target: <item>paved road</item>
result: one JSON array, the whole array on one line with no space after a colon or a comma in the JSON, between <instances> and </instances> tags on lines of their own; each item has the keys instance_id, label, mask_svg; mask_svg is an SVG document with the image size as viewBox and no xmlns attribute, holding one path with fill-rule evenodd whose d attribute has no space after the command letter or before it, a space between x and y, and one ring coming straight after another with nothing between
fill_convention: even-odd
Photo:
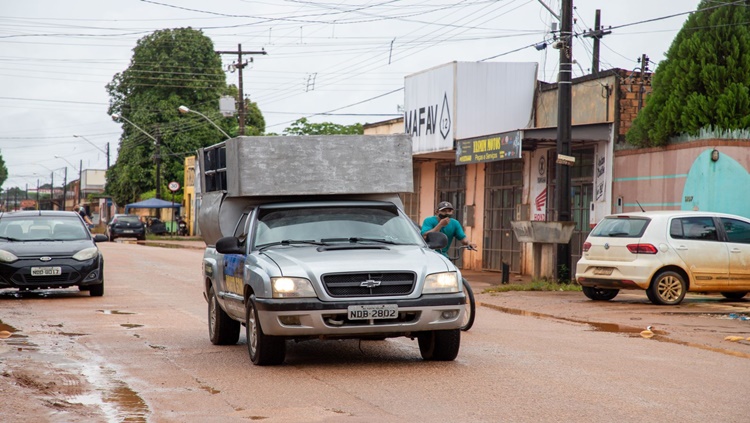
<instances>
[{"instance_id":1,"label":"paved road","mask_svg":"<svg viewBox=\"0 0 750 423\"><path fill-rule=\"evenodd\" d=\"M106 260L105 297L93 298L74 290L21 295L0 291L0 329L11 336L0 340L0 421L133 422L224 422L258 420L270 422L371 422L375 421L432 422L480 421L549 422L556 421L745 422L750 411L747 399L750 389L748 345L717 340L716 349L695 337L695 345L662 340L672 337L672 319L698 319L685 325L701 333L737 333L750 327L750 321L667 314L628 294L611 303L594 303L569 293L478 295L482 303L474 329L464 334L458 360L446 363L422 362L416 342L405 338L382 341L316 341L291 343L285 365L277 367L251 366L243 336L236 346L217 347L208 342L206 308L201 289L201 250L164 248L118 243L101 244ZM656 337L645 340L629 329L618 330L605 324L610 319L628 319L634 329L661 318ZM742 309L747 302L731 303L699 298L684 306Z\"/></svg>"}]
</instances>

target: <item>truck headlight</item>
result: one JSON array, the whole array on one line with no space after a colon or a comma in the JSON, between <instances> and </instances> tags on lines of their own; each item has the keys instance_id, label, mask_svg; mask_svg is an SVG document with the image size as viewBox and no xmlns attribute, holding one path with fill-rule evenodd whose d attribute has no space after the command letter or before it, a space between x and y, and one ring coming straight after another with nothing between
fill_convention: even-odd
<instances>
[{"instance_id":1,"label":"truck headlight","mask_svg":"<svg viewBox=\"0 0 750 423\"><path fill-rule=\"evenodd\" d=\"M12 263L18 260L18 257L14 255L14 254L4 250L0 250L0 262L7 263Z\"/></svg>"},{"instance_id":2,"label":"truck headlight","mask_svg":"<svg viewBox=\"0 0 750 423\"><path fill-rule=\"evenodd\" d=\"M459 292L459 286L456 272L443 272L427 275L423 290L423 294L448 293L452 293Z\"/></svg>"},{"instance_id":3,"label":"truck headlight","mask_svg":"<svg viewBox=\"0 0 750 423\"><path fill-rule=\"evenodd\" d=\"M84 261L92 259L98 256L98 249L95 247L90 247L92 248L87 248L80 251L75 254L72 258L78 261Z\"/></svg>"},{"instance_id":4,"label":"truck headlight","mask_svg":"<svg viewBox=\"0 0 750 423\"><path fill-rule=\"evenodd\" d=\"M271 283L274 298L292 298L313 297L317 297L317 296L309 280L303 278L289 277L279 277L277 278L271 278Z\"/></svg>"}]
</instances>

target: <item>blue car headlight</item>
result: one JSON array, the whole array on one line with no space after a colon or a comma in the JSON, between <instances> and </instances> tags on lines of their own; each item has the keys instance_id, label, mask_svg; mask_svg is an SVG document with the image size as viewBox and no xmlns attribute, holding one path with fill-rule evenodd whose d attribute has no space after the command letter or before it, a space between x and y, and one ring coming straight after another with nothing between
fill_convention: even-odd
<instances>
[{"instance_id":1,"label":"blue car headlight","mask_svg":"<svg viewBox=\"0 0 750 423\"><path fill-rule=\"evenodd\" d=\"M4 250L0 250L0 262L5 263L12 263L18 260L18 257L14 255L14 254Z\"/></svg>"},{"instance_id":2,"label":"blue car headlight","mask_svg":"<svg viewBox=\"0 0 750 423\"><path fill-rule=\"evenodd\" d=\"M97 247L91 247L82 250L75 254L72 258L78 261L84 261L96 258L99 252Z\"/></svg>"}]
</instances>

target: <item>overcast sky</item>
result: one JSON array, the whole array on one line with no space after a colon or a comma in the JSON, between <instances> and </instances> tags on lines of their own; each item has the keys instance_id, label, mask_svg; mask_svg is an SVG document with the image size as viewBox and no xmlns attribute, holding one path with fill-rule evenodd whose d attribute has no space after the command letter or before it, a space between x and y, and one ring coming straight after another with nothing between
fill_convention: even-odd
<instances>
[{"instance_id":1,"label":"overcast sky","mask_svg":"<svg viewBox=\"0 0 750 423\"><path fill-rule=\"evenodd\" d=\"M255 57L244 73L244 93L258 104L266 119L267 131L280 133L292 122L303 116L314 122L329 121L342 124L370 123L398 117L403 103L403 77L451 61L539 62L538 80L555 82L560 54L553 48L538 51L532 45L551 40L550 27L557 19L537 0L216 0L210 1L184 0L25 0L3 1L0 10L0 151L10 174L2 188L48 183L53 172L56 186L61 184L65 166L68 170L68 180L76 179L79 162L85 170L106 168L105 146L109 142L114 163L122 127L107 116L108 98L105 87L115 73L127 69L136 41L157 29L187 27L200 29L213 40L216 50L256 50L265 49L268 55ZM594 26L595 9L600 8L602 25L616 27L602 40L600 69L641 67L636 59L647 53L653 71L688 16L700 0L575 0L575 31L581 33ZM574 43L574 78L591 72L591 38L577 37ZM543 0L553 10L559 13L561 0ZM226 72L227 82L237 84L237 73ZM225 69L237 56L222 55Z\"/></svg>"}]
</instances>

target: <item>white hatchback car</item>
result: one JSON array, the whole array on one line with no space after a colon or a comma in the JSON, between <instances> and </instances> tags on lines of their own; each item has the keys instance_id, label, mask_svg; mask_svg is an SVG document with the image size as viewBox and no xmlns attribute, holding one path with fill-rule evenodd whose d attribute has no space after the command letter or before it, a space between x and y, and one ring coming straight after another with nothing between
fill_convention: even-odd
<instances>
[{"instance_id":1,"label":"white hatchback car","mask_svg":"<svg viewBox=\"0 0 750 423\"><path fill-rule=\"evenodd\" d=\"M687 292L719 292L728 299L742 299L750 290L750 219L734 215L710 212L688 211L657 211L627 213L608 216L598 223L587 238L583 246L583 255L576 265L576 279L583 288L584 295L593 300L612 300L621 289L645 289L650 302L661 305L675 305L680 303Z\"/></svg>"}]
</instances>

